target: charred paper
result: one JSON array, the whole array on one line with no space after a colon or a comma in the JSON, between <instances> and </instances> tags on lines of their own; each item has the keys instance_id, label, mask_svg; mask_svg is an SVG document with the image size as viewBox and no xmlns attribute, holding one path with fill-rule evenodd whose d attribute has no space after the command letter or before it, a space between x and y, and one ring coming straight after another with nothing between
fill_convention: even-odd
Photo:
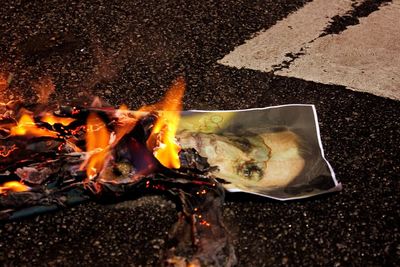
<instances>
[{"instance_id":1,"label":"charred paper","mask_svg":"<svg viewBox=\"0 0 400 267\"><path fill-rule=\"evenodd\" d=\"M168 195L179 203L178 220L171 232L171 245L166 252L165 264L172 266L201 266L234 266L236 259L231 240L222 220L221 209L226 190L230 192L246 192L282 200L308 197L314 195L339 190L340 186L331 167L324 157L314 105L291 105L249 110L219 112L215 111L184 111L178 126L177 111L157 111L158 106L135 112L120 108L61 106L53 110L28 111L22 104L13 103L0 118L0 219L7 220L68 206L80 202L92 199L129 197L144 191L155 192Z\"/></svg>"}]
</instances>

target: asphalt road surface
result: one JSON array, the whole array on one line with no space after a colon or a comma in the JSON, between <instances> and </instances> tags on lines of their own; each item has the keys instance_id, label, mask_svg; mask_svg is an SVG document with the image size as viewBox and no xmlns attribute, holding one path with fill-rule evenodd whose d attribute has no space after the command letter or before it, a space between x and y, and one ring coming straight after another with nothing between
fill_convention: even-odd
<instances>
[{"instance_id":1,"label":"asphalt road surface","mask_svg":"<svg viewBox=\"0 0 400 267\"><path fill-rule=\"evenodd\" d=\"M0 92L3 101L20 98L32 103L36 101L35 83L43 79L52 79L56 89L49 99L55 102L89 101L96 95L113 105L126 104L133 109L159 100L173 79L182 74L188 82L184 102L184 109L241 109L293 103L316 104L325 153L344 188L341 192L298 201L280 202L244 194L228 194L224 209L225 221L233 236L239 266L400 266L399 202L400 144L400 103L396 100L347 89L342 85L316 83L293 76L223 65L217 62L262 30L269 29L311 1L291 0L190 1L170 0L127 1L109 0L76 1L70 0L17 1L5 0L0 6L0 69L12 74L13 83L8 92ZM158 266L170 226L177 219L173 203L159 196L149 196L112 206L90 202L69 209L6 223L0 224L0 263L5 266ZM346 25L357 24L358 12L354 12L344 19L337 19L335 23L346 34ZM376 85L368 83L368 93ZM392 58L400 57L399 51ZM382 1L375 1L380 7ZM368 16L378 11L372 10Z\"/></svg>"}]
</instances>

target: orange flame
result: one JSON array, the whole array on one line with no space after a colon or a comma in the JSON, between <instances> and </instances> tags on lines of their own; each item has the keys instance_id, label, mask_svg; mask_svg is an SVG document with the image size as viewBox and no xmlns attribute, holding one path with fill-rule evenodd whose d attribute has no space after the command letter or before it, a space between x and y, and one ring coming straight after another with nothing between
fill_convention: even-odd
<instances>
[{"instance_id":1,"label":"orange flame","mask_svg":"<svg viewBox=\"0 0 400 267\"><path fill-rule=\"evenodd\" d=\"M159 111L159 116L152 130L152 132L147 142L148 149L153 150L154 155L163 166L170 168L180 168L180 164L179 155L180 147L176 141L175 136L179 122L180 116L180 112L182 108L182 100L185 87L185 83L183 78L178 78L166 94L164 98L156 107Z\"/></svg>"},{"instance_id":2,"label":"orange flame","mask_svg":"<svg viewBox=\"0 0 400 267\"><path fill-rule=\"evenodd\" d=\"M129 108L125 105L121 105L119 109L117 111L118 123L115 130L115 138L113 144L117 144L121 138L131 131L133 129L137 122L137 118L134 113L133 113L127 109Z\"/></svg>"},{"instance_id":3,"label":"orange flame","mask_svg":"<svg viewBox=\"0 0 400 267\"><path fill-rule=\"evenodd\" d=\"M87 178L92 179L102 170L108 151L108 147L110 139L110 134L106 127L105 123L95 114L93 113L88 116L86 130L87 128L86 139L86 150L92 153L84 165L86 166Z\"/></svg>"},{"instance_id":4,"label":"orange flame","mask_svg":"<svg viewBox=\"0 0 400 267\"><path fill-rule=\"evenodd\" d=\"M7 182L1 185L0 186L0 194L1 194L5 193L9 191L16 192L21 192L30 190L30 187L27 186L17 181L9 181L11 182Z\"/></svg>"},{"instance_id":5,"label":"orange flame","mask_svg":"<svg viewBox=\"0 0 400 267\"><path fill-rule=\"evenodd\" d=\"M74 121L76 120L72 118L62 117L58 117L48 113L46 113L40 120L47 123L51 125L53 125L56 123L58 123L64 126L67 126Z\"/></svg>"},{"instance_id":6,"label":"orange flame","mask_svg":"<svg viewBox=\"0 0 400 267\"><path fill-rule=\"evenodd\" d=\"M10 132L12 136L30 135L35 136L43 136L56 138L58 136L57 132L51 131L43 128L39 128L35 123L31 115L27 114L23 114L17 124L17 125L12 127Z\"/></svg>"}]
</instances>

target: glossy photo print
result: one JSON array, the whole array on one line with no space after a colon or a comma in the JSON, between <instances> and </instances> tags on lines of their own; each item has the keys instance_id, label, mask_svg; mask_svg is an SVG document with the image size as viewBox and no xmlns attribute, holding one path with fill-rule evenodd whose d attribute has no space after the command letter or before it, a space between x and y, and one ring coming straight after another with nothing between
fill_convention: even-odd
<instances>
[{"instance_id":1,"label":"glossy photo print","mask_svg":"<svg viewBox=\"0 0 400 267\"><path fill-rule=\"evenodd\" d=\"M336 180L334 172L328 161L324 157L319 131L316 111L314 105L286 105L257 109L230 111L189 111L183 112L177 136L178 141L183 148L195 148L201 156L206 157L210 165L215 167L212 174L225 181L224 186L229 192L246 192L281 200L302 198L328 192L340 190L342 185Z\"/></svg>"}]
</instances>

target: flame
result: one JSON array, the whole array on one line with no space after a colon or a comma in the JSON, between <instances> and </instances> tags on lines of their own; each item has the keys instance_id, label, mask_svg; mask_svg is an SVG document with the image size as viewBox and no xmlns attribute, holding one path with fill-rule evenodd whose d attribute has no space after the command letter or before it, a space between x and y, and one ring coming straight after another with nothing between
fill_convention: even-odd
<instances>
[{"instance_id":1,"label":"flame","mask_svg":"<svg viewBox=\"0 0 400 267\"><path fill-rule=\"evenodd\" d=\"M34 120L31 115L27 114L23 114L17 124L17 125L12 127L10 131L11 135L14 136L28 135L37 136L41 136L52 137L57 138L58 135L57 132L51 131L43 128L39 128L36 124Z\"/></svg>"},{"instance_id":2,"label":"flame","mask_svg":"<svg viewBox=\"0 0 400 267\"><path fill-rule=\"evenodd\" d=\"M20 182L16 181L9 181L11 182L7 182L1 185L0 186L0 194L1 194L5 193L9 191L16 192L21 192L30 190L30 187L29 187L25 185Z\"/></svg>"},{"instance_id":3,"label":"flame","mask_svg":"<svg viewBox=\"0 0 400 267\"><path fill-rule=\"evenodd\" d=\"M180 164L179 155L180 147L176 141L175 136L179 122L180 116L180 112L182 108L182 100L185 87L185 83L183 78L179 78L174 83L166 94L163 100L155 106L159 110L158 114L159 116L152 130L152 132L147 142L148 149L152 150L154 155L163 166L170 168L180 168Z\"/></svg>"},{"instance_id":4,"label":"flame","mask_svg":"<svg viewBox=\"0 0 400 267\"><path fill-rule=\"evenodd\" d=\"M64 126L67 126L74 121L76 120L72 118L62 117L58 117L53 115L49 113L46 113L40 120L47 123L51 125L58 123Z\"/></svg>"},{"instance_id":5,"label":"flame","mask_svg":"<svg viewBox=\"0 0 400 267\"><path fill-rule=\"evenodd\" d=\"M108 147L110 139L110 134L106 127L105 123L95 114L91 113L88 117L87 121L86 132L86 148L87 152L91 152L91 154L87 161L80 167L86 167L87 177L92 180L102 169L108 152Z\"/></svg>"},{"instance_id":6,"label":"flame","mask_svg":"<svg viewBox=\"0 0 400 267\"><path fill-rule=\"evenodd\" d=\"M116 116L118 117L118 123L115 130L115 138L113 142L113 144L117 144L121 138L131 131L135 126L137 122L137 117L130 111L129 110L127 106L123 104L120 107L116 112Z\"/></svg>"}]
</instances>

